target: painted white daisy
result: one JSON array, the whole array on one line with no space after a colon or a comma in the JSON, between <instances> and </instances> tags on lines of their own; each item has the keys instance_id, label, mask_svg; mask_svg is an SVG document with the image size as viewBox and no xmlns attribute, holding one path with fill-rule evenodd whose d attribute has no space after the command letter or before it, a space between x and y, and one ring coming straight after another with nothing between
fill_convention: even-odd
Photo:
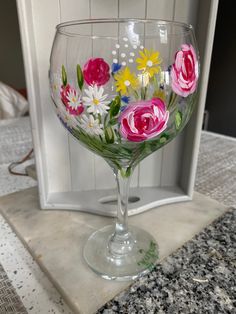
<instances>
[{"instance_id":1,"label":"painted white daisy","mask_svg":"<svg viewBox=\"0 0 236 314\"><path fill-rule=\"evenodd\" d=\"M94 119L93 115L90 114L89 116L83 115L82 115L81 119L81 123L80 124L82 129L86 131L88 134L93 135L102 135L103 133L103 126L104 125L100 124L99 119Z\"/></svg>"},{"instance_id":2,"label":"painted white daisy","mask_svg":"<svg viewBox=\"0 0 236 314\"><path fill-rule=\"evenodd\" d=\"M68 92L66 97L68 101L67 106L68 111L69 109L70 114L75 115L80 115L83 111L84 109L82 104L81 97L78 93L74 88L70 88Z\"/></svg>"},{"instance_id":3,"label":"painted white daisy","mask_svg":"<svg viewBox=\"0 0 236 314\"><path fill-rule=\"evenodd\" d=\"M104 99L106 99L108 95L107 94L103 95L104 91L103 87L100 87L100 88L95 85L96 86L89 86L88 89L85 89L86 96L83 97L83 105L88 107L87 112L89 113L98 114L102 115L107 113L107 110L109 110L109 106L106 105L110 102Z\"/></svg>"}]
</instances>

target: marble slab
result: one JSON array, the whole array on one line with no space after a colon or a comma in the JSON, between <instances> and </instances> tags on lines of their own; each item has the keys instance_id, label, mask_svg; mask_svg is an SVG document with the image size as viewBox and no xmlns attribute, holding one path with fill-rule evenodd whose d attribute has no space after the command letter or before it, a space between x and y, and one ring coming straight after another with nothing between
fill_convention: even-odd
<instances>
[{"instance_id":1,"label":"marble slab","mask_svg":"<svg viewBox=\"0 0 236 314\"><path fill-rule=\"evenodd\" d=\"M98 216L72 211L43 211L39 209L37 188L31 188L26 190L9 195L0 198L0 209L3 215L21 239L36 260L57 288L74 312L85 314L93 313L108 301L131 284L131 282L112 282L104 280L91 271L85 263L82 256L82 251L85 241L93 231L113 222L112 218ZM160 261L189 240L203 228L227 210L225 206L199 193L195 193L193 201L162 206L139 215L130 217L129 222L149 231L159 243L160 251Z\"/></svg>"}]
</instances>

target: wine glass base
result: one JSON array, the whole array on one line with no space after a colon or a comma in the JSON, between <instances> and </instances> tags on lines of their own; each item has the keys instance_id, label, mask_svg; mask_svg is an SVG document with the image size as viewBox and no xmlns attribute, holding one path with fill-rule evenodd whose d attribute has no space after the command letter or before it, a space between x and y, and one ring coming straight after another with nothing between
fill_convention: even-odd
<instances>
[{"instance_id":1,"label":"wine glass base","mask_svg":"<svg viewBox=\"0 0 236 314\"><path fill-rule=\"evenodd\" d=\"M109 280L126 281L136 279L151 271L159 258L158 246L154 238L147 232L139 228L132 226L129 227L129 232L131 233L134 240L132 248L127 254L118 255L116 254L112 254L109 248L109 240L114 231L114 226L107 226L93 233L89 238L84 248L84 258L92 270L102 277Z\"/></svg>"}]
</instances>

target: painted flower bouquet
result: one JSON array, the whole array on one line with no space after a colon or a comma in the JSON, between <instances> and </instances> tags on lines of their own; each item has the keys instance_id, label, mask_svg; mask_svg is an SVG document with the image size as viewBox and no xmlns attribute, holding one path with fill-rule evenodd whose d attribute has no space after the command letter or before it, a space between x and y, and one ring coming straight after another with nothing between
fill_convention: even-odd
<instances>
[{"instance_id":1,"label":"painted flower bouquet","mask_svg":"<svg viewBox=\"0 0 236 314\"><path fill-rule=\"evenodd\" d=\"M146 232L137 228L127 229L127 216L128 194L130 177L136 165L147 156L172 140L185 126L190 118L196 99L199 71L199 65L197 49L192 27L184 24L164 21L122 20L96 20L94 21L81 21L65 23L58 26L51 55L50 77L51 93L58 117L67 130L83 145L105 159L111 167L115 175L117 182L118 219L115 228L110 226L96 232L89 239L84 250L84 257L91 268L105 278L122 280L136 278L151 269L158 257L157 242ZM111 36L106 36L106 32L115 27L117 35ZM90 33L99 31L102 25L104 33L98 36ZM84 35L87 30L88 25L90 31Z\"/></svg>"},{"instance_id":2,"label":"painted flower bouquet","mask_svg":"<svg viewBox=\"0 0 236 314\"><path fill-rule=\"evenodd\" d=\"M64 126L77 138L90 149L115 163L122 170L122 159L130 161L129 167L133 167L146 156L171 140L185 125L191 113L193 100L191 96L196 90L198 78L198 62L195 50L191 44L182 44L173 57L173 62L165 69L162 64L162 58L159 51L149 50L141 46L138 51L138 57L134 60L135 53L131 51L128 62L135 65L136 71L132 71L125 61L120 64L115 57L111 66L101 57L90 58L84 65L76 64L73 75L77 77L77 84L72 85L69 81L66 68L62 63L60 75L51 73L52 98L57 109L57 114ZM186 102L185 98L190 98L188 108L181 104ZM109 93L104 92L107 85L110 89ZM121 44L116 44L119 49ZM115 49L111 53L116 54Z\"/></svg>"}]
</instances>

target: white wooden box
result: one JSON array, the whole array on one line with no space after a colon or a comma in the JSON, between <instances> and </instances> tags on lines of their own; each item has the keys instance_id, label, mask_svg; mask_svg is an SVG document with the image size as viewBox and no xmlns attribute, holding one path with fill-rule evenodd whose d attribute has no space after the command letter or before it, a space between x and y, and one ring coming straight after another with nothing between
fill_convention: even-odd
<instances>
[{"instance_id":1,"label":"white wooden box","mask_svg":"<svg viewBox=\"0 0 236 314\"><path fill-rule=\"evenodd\" d=\"M135 17L144 18L155 18L181 21L194 24L201 55L201 78L199 100L197 108L189 124L181 135L157 152L146 158L136 169L132 179L131 198L129 214L134 214L159 205L178 201L191 200L193 192L201 127L205 101L218 4L218 0L101 0L17 0L29 102L38 179L41 209L62 209L83 210L112 216L116 214L115 203L115 182L112 172L103 160L81 146L62 128L53 112L51 103L48 80L49 58L55 30L55 26L61 22L78 19L93 18Z\"/></svg>"}]
</instances>

